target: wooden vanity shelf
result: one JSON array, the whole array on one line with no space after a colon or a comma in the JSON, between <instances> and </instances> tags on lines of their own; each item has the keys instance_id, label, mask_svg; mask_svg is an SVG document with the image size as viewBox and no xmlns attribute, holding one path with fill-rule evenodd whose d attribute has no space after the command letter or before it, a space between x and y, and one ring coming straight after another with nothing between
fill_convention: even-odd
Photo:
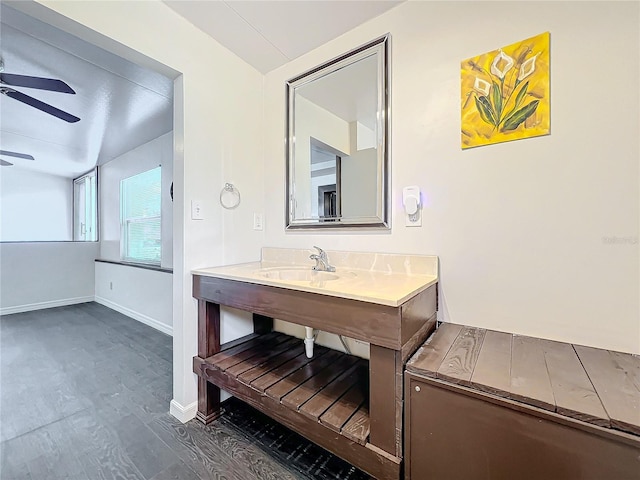
<instances>
[{"instance_id":1,"label":"wooden vanity shelf","mask_svg":"<svg viewBox=\"0 0 640 480\"><path fill-rule=\"evenodd\" d=\"M366 445L369 435L370 427L368 407L368 361L316 345L313 358L307 359L301 339L273 332L252 338L245 342L202 360L196 357L193 368L214 384L223 385L240 398L252 404L256 398L262 403L261 409L284 406L296 415L301 415L361 445Z\"/></svg>"},{"instance_id":2,"label":"wooden vanity shelf","mask_svg":"<svg viewBox=\"0 0 640 480\"><path fill-rule=\"evenodd\" d=\"M193 296L198 299L198 355L193 358L193 370L198 376L198 419L206 424L220 417L220 388L226 391L376 478L382 480L399 480L402 472L403 444L403 370L407 360L436 327L436 283L431 285L395 306L203 275L193 274ZM312 359L306 357L302 340L273 331L273 318L365 341L370 344L370 361L315 345ZM220 305L236 308L253 313L254 333L224 345L220 344Z\"/></svg>"}]
</instances>

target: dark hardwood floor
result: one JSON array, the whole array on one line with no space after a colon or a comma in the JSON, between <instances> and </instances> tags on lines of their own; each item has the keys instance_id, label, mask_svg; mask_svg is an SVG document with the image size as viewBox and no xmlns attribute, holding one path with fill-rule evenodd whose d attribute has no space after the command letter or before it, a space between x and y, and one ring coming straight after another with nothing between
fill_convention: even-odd
<instances>
[{"instance_id":1,"label":"dark hardwood floor","mask_svg":"<svg viewBox=\"0 0 640 480\"><path fill-rule=\"evenodd\" d=\"M360 480L368 477L358 470L247 406L233 399L225 403L225 413L221 419L205 427L195 420L183 425L168 413L172 392L172 338L95 302L78 305L5 316L0 319L0 480L112 479L157 480L233 479L238 480L265 479L337 479Z\"/></svg>"}]
</instances>

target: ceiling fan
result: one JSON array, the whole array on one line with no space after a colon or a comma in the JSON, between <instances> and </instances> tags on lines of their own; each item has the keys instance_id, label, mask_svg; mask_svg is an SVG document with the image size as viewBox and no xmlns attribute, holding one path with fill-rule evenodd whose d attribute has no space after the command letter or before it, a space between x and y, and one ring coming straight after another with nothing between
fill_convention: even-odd
<instances>
[{"instance_id":1,"label":"ceiling fan","mask_svg":"<svg viewBox=\"0 0 640 480\"><path fill-rule=\"evenodd\" d=\"M14 89L10 87L23 87L50 91L69 94L73 94L77 93L71 87L61 80L14 74L4 72L4 62L0 57L0 93L8 97L28 105L70 123L78 122L80 118L73 115Z\"/></svg>"},{"instance_id":2,"label":"ceiling fan","mask_svg":"<svg viewBox=\"0 0 640 480\"><path fill-rule=\"evenodd\" d=\"M0 155L5 156L13 157L28 160L35 160L33 156L26 154L19 153L10 151L0 150ZM10 162L3 159L0 159L0 166L11 166L14 164Z\"/></svg>"}]
</instances>

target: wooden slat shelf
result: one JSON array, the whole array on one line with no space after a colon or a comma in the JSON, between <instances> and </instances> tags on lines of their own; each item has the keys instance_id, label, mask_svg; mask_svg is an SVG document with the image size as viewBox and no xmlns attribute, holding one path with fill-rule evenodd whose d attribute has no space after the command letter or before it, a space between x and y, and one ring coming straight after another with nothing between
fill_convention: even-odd
<instances>
[{"instance_id":1,"label":"wooden slat shelf","mask_svg":"<svg viewBox=\"0 0 640 480\"><path fill-rule=\"evenodd\" d=\"M302 340L280 333L273 332L253 337L245 342L204 359L194 357L194 372L222 388L228 388L230 384L236 384L234 395L246 401L259 397L264 401L270 400L349 439L361 445L367 445L370 430L369 413L368 361L316 345L312 359L306 357ZM244 386L245 395L239 395L238 390L242 391Z\"/></svg>"}]
</instances>

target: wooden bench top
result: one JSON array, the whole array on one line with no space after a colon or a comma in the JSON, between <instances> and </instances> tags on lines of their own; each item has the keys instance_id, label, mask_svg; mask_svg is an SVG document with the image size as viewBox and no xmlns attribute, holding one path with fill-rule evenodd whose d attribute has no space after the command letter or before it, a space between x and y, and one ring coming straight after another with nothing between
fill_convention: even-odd
<instances>
[{"instance_id":1,"label":"wooden bench top","mask_svg":"<svg viewBox=\"0 0 640 480\"><path fill-rule=\"evenodd\" d=\"M459 325L444 323L411 358L406 367L408 372L445 381L507 398L597 425L640 435L640 357L635 355Z\"/></svg>"}]
</instances>

